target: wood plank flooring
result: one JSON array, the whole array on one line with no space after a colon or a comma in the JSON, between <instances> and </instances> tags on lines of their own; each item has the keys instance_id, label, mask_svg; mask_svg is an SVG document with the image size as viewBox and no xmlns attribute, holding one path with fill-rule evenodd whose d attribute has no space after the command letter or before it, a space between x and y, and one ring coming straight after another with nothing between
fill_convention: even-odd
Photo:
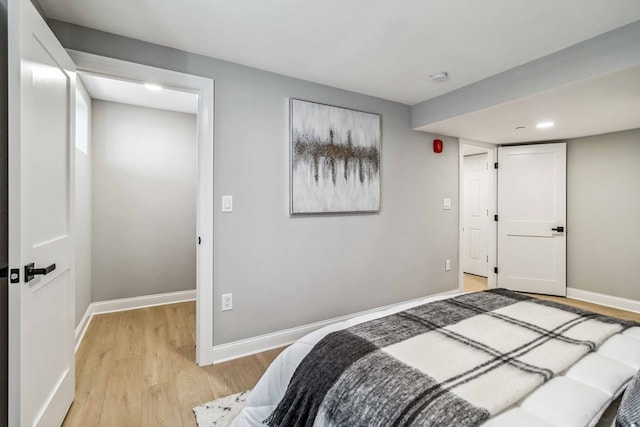
<instances>
[{"instance_id":1,"label":"wood plank flooring","mask_svg":"<svg viewBox=\"0 0 640 427\"><path fill-rule=\"evenodd\" d=\"M640 314L636 313L591 303L564 297L553 296L537 294L525 294L533 297L543 299L554 301L595 312L604 315L640 322ZM487 283L487 279L483 277L464 273L464 290L468 292L474 292L488 289Z\"/></svg>"},{"instance_id":2,"label":"wood plank flooring","mask_svg":"<svg viewBox=\"0 0 640 427\"><path fill-rule=\"evenodd\" d=\"M161 427L196 427L192 408L202 403L252 388L272 361L283 349L277 349L213 366L199 367L195 364L195 301L94 316L76 355L76 398L64 422L65 427L90 427L94 426L133 427L138 426ZM549 297L534 295L589 309L603 314L640 321L640 314L632 313L565 298ZM486 279L478 276L465 275L465 291L479 291L487 288Z\"/></svg>"},{"instance_id":3,"label":"wood plank flooring","mask_svg":"<svg viewBox=\"0 0 640 427\"><path fill-rule=\"evenodd\" d=\"M283 349L278 349L212 366L200 367L195 364L195 302L188 302L94 316L76 355L76 398L64 422L65 427L77 426L88 427L93 426L126 427L143 426L196 427L192 408L202 403L252 388L272 361Z\"/></svg>"}]
</instances>

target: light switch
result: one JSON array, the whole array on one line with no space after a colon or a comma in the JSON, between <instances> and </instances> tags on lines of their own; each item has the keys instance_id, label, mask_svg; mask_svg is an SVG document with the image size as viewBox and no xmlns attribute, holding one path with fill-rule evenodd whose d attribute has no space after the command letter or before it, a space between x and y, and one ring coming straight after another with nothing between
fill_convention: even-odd
<instances>
[{"instance_id":1,"label":"light switch","mask_svg":"<svg viewBox=\"0 0 640 427\"><path fill-rule=\"evenodd\" d=\"M451 199L447 198L444 198L443 201L443 209L446 210L450 210L451 208Z\"/></svg>"},{"instance_id":2,"label":"light switch","mask_svg":"<svg viewBox=\"0 0 640 427\"><path fill-rule=\"evenodd\" d=\"M222 196L222 212L233 212L233 196L227 195L229 196Z\"/></svg>"},{"instance_id":3,"label":"light switch","mask_svg":"<svg viewBox=\"0 0 640 427\"><path fill-rule=\"evenodd\" d=\"M233 297L231 293L227 293L229 294L222 294L221 306L221 310L224 311L228 311L233 309Z\"/></svg>"}]
</instances>

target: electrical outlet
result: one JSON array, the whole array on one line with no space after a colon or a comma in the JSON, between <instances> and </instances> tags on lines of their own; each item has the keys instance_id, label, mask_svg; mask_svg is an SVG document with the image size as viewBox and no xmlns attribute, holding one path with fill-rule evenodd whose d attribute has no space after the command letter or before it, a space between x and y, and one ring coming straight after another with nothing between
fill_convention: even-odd
<instances>
[{"instance_id":1,"label":"electrical outlet","mask_svg":"<svg viewBox=\"0 0 640 427\"><path fill-rule=\"evenodd\" d=\"M223 294L222 297L221 304L222 302L222 308L221 306L222 311L228 311L233 309L233 298L231 293L227 294Z\"/></svg>"},{"instance_id":2,"label":"electrical outlet","mask_svg":"<svg viewBox=\"0 0 640 427\"><path fill-rule=\"evenodd\" d=\"M446 210L450 210L451 208L451 199L447 198L444 198L443 201L443 209Z\"/></svg>"},{"instance_id":3,"label":"electrical outlet","mask_svg":"<svg viewBox=\"0 0 640 427\"><path fill-rule=\"evenodd\" d=\"M446 259L445 262L445 271L450 271L451 269L451 261L450 259Z\"/></svg>"}]
</instances>

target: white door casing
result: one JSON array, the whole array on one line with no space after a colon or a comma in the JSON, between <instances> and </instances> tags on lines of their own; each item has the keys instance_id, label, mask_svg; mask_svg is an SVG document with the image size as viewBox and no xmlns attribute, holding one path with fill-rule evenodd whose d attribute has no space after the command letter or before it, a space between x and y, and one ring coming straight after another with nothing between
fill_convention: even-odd
<instances>
[{"instance_id":1,"label":"white door casing","mask_svg":"<svg viewBox=\"0 0 640 427\"><path fill-rule=\"evenodd\" d=\"M499 147L498 155L498 286L519 291L566 296L566 143L545 144Z\"/></svg>"},{"instance_id":2,"label":"white door casing","mask_svg":"<svg viewBox=\"0 0 640 427\"><path fill-rule=\"evenodd\" d=\"M213 278L213 220L214 198L213 178L214 152L214 83L213 79L148 66L73 50L67 50L79 70L90 73L104 75L135 82L151 81L165 87L192 92L198 94L198 111L197 115L198 141L197 160L198 164L197 205L197 227L198 243L197 248L196 349L196 363L202 366L212 364L215 360L213 342L213 303L214 299Z\"/></svg>"},{"instance_id":3,"label":"white door casing","mask_svg":"<svg viewBox=\"0 0 640 427\"><path fill-rule=\"evenodd\" d=\"M464 196L465 200L463 216L464 220L464 272L487 277L488 263L487 229L488 213L487 195L488 185L488 172L487 153L464 156Z\"/></svg>"},{"instance_id":4,"label":"white door casing","mask_svg":"<svg viewBox=\"0 0 640 427\"><path fill-rule=\"evenodd\" d=\"M74 352L74 245L71 232L73 219L73 188L75 81L74 64L29 0L10 0L8 7L9 47L9 258L11 279L9 290L9 425L14 426L60 426L73 399L75 383ZM25 265L34 263L36 269L56 265L47 275L37 275L30 281L26 282Z\"/></svg>"}]
</instances>

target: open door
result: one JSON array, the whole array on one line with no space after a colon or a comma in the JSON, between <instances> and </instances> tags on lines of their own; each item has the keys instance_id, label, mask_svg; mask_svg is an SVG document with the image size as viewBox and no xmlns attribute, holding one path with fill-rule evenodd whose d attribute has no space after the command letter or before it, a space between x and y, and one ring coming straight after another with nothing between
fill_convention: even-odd
<instances>
[{"instance_id":1,"label":"open door","mask_svg":"<svg viewBox=\"0 0 640 427\"><path fill-rule=\"evenodd\" d=\"M75 378L74 359L74 310L73 243L71 234L73 197L73 128L75 101L75 73L73 63L29 0L10 0L8 6L9 50L9 260L10 267L9 303L9 426L55 426L61 424L74 397Z\"/></svg>"},{"instance_id":2,"label":"open door","mask_svg":"<svg viewBox=\"0 0 640 427\"><path fill-rule=\"evenodd\" d=\"M464 272L484 277L488 277L488 243L487 238L488 206L487 200L488 178L488 168L487 153L464 156L464 210L463 214L464 222L463 234L464 242L463 262Z\"/></svg>"},{"instance_id":3,"label":"open door","mask_svg":"<svg viewBox=\"0 0 640 427\"><path fill-rule=\"evenodd\" d=\"M566 296L566 143L561 143L548 144L510 146L498 148L498 269L497 286L518 291Z\"/></svg>"}]
</instances>

